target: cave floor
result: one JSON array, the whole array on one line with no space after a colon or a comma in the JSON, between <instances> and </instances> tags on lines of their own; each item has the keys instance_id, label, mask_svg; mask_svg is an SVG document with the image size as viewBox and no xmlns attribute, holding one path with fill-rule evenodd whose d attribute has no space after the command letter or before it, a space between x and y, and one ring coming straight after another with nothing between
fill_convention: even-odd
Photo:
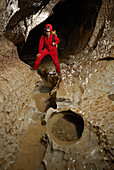
<instances>
[{"instance_id":1,"label":"cave floor","mask_svg":"<svg viewBox=\"0 0 114 170\"><path fill-rule=\"evenodd\" d=\"M41 120L39 119L34 120L34 123L31 124L28 129L24 136L22 137L21 138L19 143L20 153L17 154L17 157L15 161L10 168L7 169L9 170L35 170L41 162L44 156L46 149L46 147L45 146L41 144L41 139L44 134L46 130L45 126L42 126L41 124Z\"/></svg>"},{"instance_id":2,"label":"cave floor","mask_svg":"<svg viewBox=\"0 0 114 170\"><path fill-rule=\"evenodd\" d=\"M22 136L19 143L19 147L21 151L13 165L7 170L35 170L44 169L44 166L40 164L42 160L45 164L47 170L54 169L60 170L77 168L80 169L98 169L111 169L113 166L112 162L113 158L113 119L114 103L113 97L114 93L113 84L113 78L112 74L114 61L99 61L93 64L92 62L87 63L81 63L70 60L69 67L67 63L61 63L62 76L62 80L59 85L56 96L57 109L49 108L48 97L49 99L49 93L53 88L44 84L44 85L40 92L36 89L33 96L36 102L36 105L40 113L34 117L32 123L30 125L28 130L23 137ZM61 145L62 143L57 144L50 136L48 136L50 140L47 142L46 148L41 142L42 136L47 133L46 126L41 124L42 118L46 111L48 107L47 116L47 122L49 118L48 114L51 115L54 111L61 112L69 109L78 114L81 115L84 121L84 130L80 139L72 144L67 146ZM55 131L54 134L58 131L56 122L53 126ZM43 71L48 67L43 65L39 68ZM50 64L47 64L51 66L49 71L53 71L54 66ZM63 121L58 123L59 127L63 123L67 123ZM62 139L61 134L59 139ZM53 142L49 142L51 140Z\"/></svg>"}]
</instances>

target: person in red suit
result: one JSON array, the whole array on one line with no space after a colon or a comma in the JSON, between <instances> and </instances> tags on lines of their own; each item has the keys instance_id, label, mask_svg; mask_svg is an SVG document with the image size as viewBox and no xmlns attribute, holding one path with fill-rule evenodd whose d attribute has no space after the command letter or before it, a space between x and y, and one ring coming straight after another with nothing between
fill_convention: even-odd
<instances>
[{"instance_id":1,"label":"person in red suit","mask_svg":"<svg viewBox=\"0 0 114 170\"><path fill-rule=\"evenodd\" d=\"M61 75L60 67L58 58L56 44L58 44L60 41L58 37L56 36L58 35L54 35L54 43L53 40L53 36L52 32L53 28L51 24L47 24L45 27L44 32L45 30L45 35L42 35L39 42L39 54L38 52L37 57L33 67L31 68L35 70L38 68L38 67L41 61L45 56L49 54L53 60L56 68L56 73L57 71L58 75Z\"/></svg>"}]
</instances>

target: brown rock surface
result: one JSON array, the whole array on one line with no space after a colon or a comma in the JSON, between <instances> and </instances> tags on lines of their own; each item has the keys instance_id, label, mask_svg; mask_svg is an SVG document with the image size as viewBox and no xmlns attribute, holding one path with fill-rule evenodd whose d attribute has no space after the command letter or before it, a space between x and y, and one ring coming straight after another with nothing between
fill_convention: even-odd
<instances>
[{"instance_id":1,"label":"brown rock surface","mask_svg":"<svg viewBox=\"0 0 114 170\"><path fill-rule=\"evenodd\" d=\"M114 81L113 76L114 69L113 50L113 27L111 27L110 21L106 21L104 30L102 38L98 42L96 48L90 52L87 47L82 53L76 56L77 61L74 56L69 56L69 60L64 60L64 62L61 62L62 77L62 81L60 82L59 89L57 89L57 111L60 112L70 109L76 113L80 114L83 118L85 123L84 130L82 136L78 142L73 145L69 145L68 147L62 145L52 138L51 137L52 145L50 141L47 151L43 160L45 164L47 169L53 168L60 169L64 169L66 165L66 167L70 169L84 169L98 168L103 169L103 168L108 170L113 169L113 165L114 153L113 154L114 140L113 138L114 134L114 126L113 120L114 104L113 98L114 90L113 85ZM48 120L53 110L48 110L47 120ZM53 145L53 150L49 147ZM53 154L53 162L51 160ZM111 98L108 96L112 96ZM66 152L64 153L60 151Z\"/></svg>"},{"instance_id":2,"label":"brown rock surface","mask_svg":"<svg viewBox=\"0 0 114 170\"><path fill-rule=\"evenodd\" d=\"M41 123L40 119L36 119L35 123L31 124L28 129L25 135L20 139L19 144L20 152L16 158L16 160L13 165L9 168L7 169L10 170L32 170L38 167L42 160L44 156L46 149L41 143L41 139L45 132L45 126L42 126Z\"/></svg>"},{"instance_id":3,"label":"brown rock surface","mask_svg":"<svg viewBox=\"0 0 114 170\"><path fill-rule=\"evenodd\" d=\"M17 150L19 137L25 129L27 129L32 117L33 113L37 112L36 106L34 101L32 98L32 93L35 87L36 80L37 81L41 79L38 75L31 71L29 67L21 61L19 60L16 48L12 43L2 36L0 38L0 92L0 167L3 166L7 166L8 163L14 159L14 155L13 155Z\"/></svg>"},{"instance_id":4,"label":"brown rock surface","mask_svg":"<svg viewBox=\"0 0 114 170\"><path fill-rule=\"evenodd\" d=\"M93 1L88 0L87 3L83 0L79 2L77 0L77 6L74 6L75 1L63 0L55 7L59 0L45 1L38 1L34 0L30 1L25 0L21 1L15 0L11 1L1 0L0 3L0 170L7 169L13 162L17 156L16 151L20 149L20 153L18 156L17 160L10 169L24 168L26 170L35 168L40 169L39 165L45 151L45 149L42 145L40 140L44 133L46 128L41 125L41 117L46 113L46 122L55 111L58 113L69 109L83 117L84 123L84 130L80 139L74 144L66 146L57 143L47 134L46 142L47 150L43 159L47 170L54 169L62 170L63 169L104 169L108 170L113 169L114 150L114 126L113 118L114 106L114 91L113 87L114 81L113 77L114 55L114 36L113 7L113 1L111 0ZM28 59L27 55L32 57L30 52L34 50L31 47L32 42L30 38L30 44L24 44L31 30L38 25L37 30L38 36L40 36L43 26L41 23L45 21L50 21L57 26L58 32L62 40L62 45L60 45L60 49L62 49L62 54L60 57L60 63L62 75L61 78L56 75L54 63L48 60L39 66L39 72L46 82L51 84L52 91L45 94L37 91L34 95L33 91L36 87L36 82L42 81L40 77L36 72L30 70L29 66L21 61L18 57L17 48L13 45L18 43L18 50L20 53L20 58L24 60L24 57ZM69 12L63 13L59 10L61 6L63 10L65 4L65 9L73 9ZM64 127L60 121L54 125L62 126L62 136L66 127ZM56 14L53 17L46 20L49 16L53 12L52 8ZM72 135L63 138L61 135L61 139L70 139ZM15 44L12 43L3 36L3 34L12 41ZM59 18L57 23L55 24L55 17ZM78 4L82 12L80 16L80 10L78 11ZM34 120L33 114L38 118ZM32 34L37 37L36 32ZM56 13L60 12L61 17ZM25 62L31 64L30 61ZM33 41L34 43L34 37L32 37ZM58 133L59 135L60 133L59 128Z\"/></svg>"},{"instance_id":5,"label":"brown rock surface","mask_svg":"<svg viewBox=\"0 0 114 170\"><path fill-rule=\"evenodd\" d=\"M9 39L16 44L25 42L25 41L27 38L30 31L36 26L42 22L47 18L48 18L52 11L52 8L60 1L58 0L54 0L50 1L50 0L47 1L43 0L39 1L33 0L12 0L14 1L9 1L8 4L5 0L4 2L0 4L0 6L2 9L0 13L0 20L1 18L0 25L1 23L0 33L5 32L5 36Z\"/></svg>"}]
</instances>

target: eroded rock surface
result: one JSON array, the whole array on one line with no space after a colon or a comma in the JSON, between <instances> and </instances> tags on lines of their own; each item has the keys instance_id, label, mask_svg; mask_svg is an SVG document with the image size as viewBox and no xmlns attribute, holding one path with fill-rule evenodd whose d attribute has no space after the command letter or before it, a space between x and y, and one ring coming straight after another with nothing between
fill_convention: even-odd
<instances>
[{"instance_id":1,"label":"eroded rock surface","mask_svg":"<svg viewBox=\"0 0 114 170\"><path fill-rule=\"evenodd\" d=\"M18 141L20 136L24 130L28 128L29 123L31 122L31 118L34 113L37 113L37 109L34 101L32 98L32 93L34 89L36 81L40 80L40 76L34 73L32 73L28 66L21 61L19 60L16 48L11 42L2 36L0 38L0 92L0 167L7 167L7 165L11 163L14 159L14 153L17 151L18 147Z\"/></svg>"},{"instance_id":2,"label":"eroded rock surface","mask_svg":"<svg viewBox=\"0 0 114 170\"><path fill-rule=\"evenodd\" d=\"M52 10L52 9L59 1L60 0L56 0L50 1L51 0L46 1L42 0L41 1L37 0L26 0L22 1L16 0L12 0L8 2L4 0L4 1L1 2L0 6L1 10L0 14L1 24L0 33L5 32L5 36L12 41L13 41L14 44L16 44L24 42L27 38L29 33L34 27L42 22L51 14Z\"/></svg>"},{"instance_id":3,"label":"eroded rock surface","mask_svg":"<svg viewBox=\"0 0 114 170\"><path fill-rule=\"evenodd\" d=\"M83 0L76 4L82 4L79 9L84 10L86 15L79 17L80 11L75 14L77 7L74 6L75 1L64 0L57 4L60 1L34 1L20 1L16 0L12 1L0 0L0 21L1 25L0 30L0 100L0 169L6 169L16 158L15 154L18 148L23 152L20 155L24 158L24 152L29 153L30 159L25 159L25 161L34 159L34 152L38 158L38 165L43 157L43 153L40 158L38 155L40 151L44 153L45 149L40 147L41 146L39 138L44 134L45 130L41 125L41 118L43 114L46 114L46 122L54 111L58 113L63 111L70 110L83 117L84 123L84 130L80 139L72 145L66 146L56 143L49 135L47 131L46 142L47 150L43 160L47 170L53 168L58 170L67 168L72 169L113 169L113 161L114 155L113 151L114 147L113 132L113 120L114 102L113 98L114 92L113 86L114 82L113 78L114 54L114 46L113 42L114 36L114 25L112 12L113 6L112 0L93 1L88 0L87 3ZM20 58L27 61L29 56L31 56L28 49L33 50L31 47L32 42L30 36L30 44L24 44L31 30L38 25L38 29L37 33L39 38L43 25L41 23L46 20L53 23L55 27L57 27L58 34L61 38L62 45L59 46L62 51L60 58L60 62L62 77L58 77L55 72L55 67L52 62L48 60L40 65L38 72L31 71L29 67L19 59L15 46L3 36L3 34L15 44L19 45ZM52 91L45 94L40 91L33 96L33 92L38 82L40 84L41 79L39 75L47 82L51 84ZM32 125L23 138L26 142L21 141L19 146L18 144L20 137L27 128L32 120ZM35 159L35 166L31 165L27 162L24 168L32 170L37 167L37 163ZM23 165L21 158L19 156L16 164L10 168L18 169L19 164ZM59 7L64 7L61 9L66 9L66 13L60 18L58 11L62 14ZM42 131L38 136L37 130L42 127ZM33 115L35 114L37 120L39 121L34 120ZM44 169L41 164L38 168ZM67 12L68 9L72 9L70 13ZM55 20L58 16L61 20ZM35 58L31 60L33 64ZM49 21L45 19L49 17ZM38 43L34 46L38 47ZM29 61L25 63L31 64ZM37 148L37 143L40 149Z\"/></svg>"},{"instance_id":4,"label":"eroded rock surface","mask_svg":"<svg viewBox=\"0 0 114 170\"><path fill-rule=\"evenodd\" d=\"M104 30L102 38L98 42L96 48L93 50L88 50L88 47L80 54L76 56L77 60L76 61L74 56L69 56L69 60L61 62L62 80L59 85L59 88L57 88L57 113L70 109L82 116L85 122L84 131L80 140L76 144L67 146L63 146L62 142L57 143L57 140L54 141L49 135L49 144L47 148L47 151L43 160L45 164L47 169L53 168L60 169L65 169L66 167L70 169L92 169L90 168L97 169L95 168L104 169L113 169L113 161L114 157L113 148L114 144L113 135L114 130L113 123L113 117L114 105L113 96L114 92L113 83L114 60L113 43L113 28L111 25L110 21L106 21ZM47 111L46 122L51 115L56 111L51 109ZM49 72L54 71L54 66L50 64ZM39 68L45 71L44 64ZM112 95L112 98L108 97Z\"/></svg>"}]
</instances>

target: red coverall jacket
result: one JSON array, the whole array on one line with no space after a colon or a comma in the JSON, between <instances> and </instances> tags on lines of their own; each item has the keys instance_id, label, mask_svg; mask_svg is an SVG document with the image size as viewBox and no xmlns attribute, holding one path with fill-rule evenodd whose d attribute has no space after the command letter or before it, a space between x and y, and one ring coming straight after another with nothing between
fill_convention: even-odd
<instances>
[{"instance_id":1,"label":"red coverall jacket","mask_svg":"<svg viewBox=\"0 0 114 170\"><path fill-rule=\"evenodd\" d=\"M53 34L51 33L49 37L44 36L42 35L39 42L39 53L37 54L41 54L40 58L38 55L35 62L35 63L33 67L33 69L37 69L37 68L41 61L45 56L49 54L53 60L56 68L56 72L59 73L60 73L60 67L58 58L57 54L57 50L55 44L53 47L52 42ZM55 35L54 39L54 43L57 44L60 42L59 38Z\"/></svg>"}]
</instances>

